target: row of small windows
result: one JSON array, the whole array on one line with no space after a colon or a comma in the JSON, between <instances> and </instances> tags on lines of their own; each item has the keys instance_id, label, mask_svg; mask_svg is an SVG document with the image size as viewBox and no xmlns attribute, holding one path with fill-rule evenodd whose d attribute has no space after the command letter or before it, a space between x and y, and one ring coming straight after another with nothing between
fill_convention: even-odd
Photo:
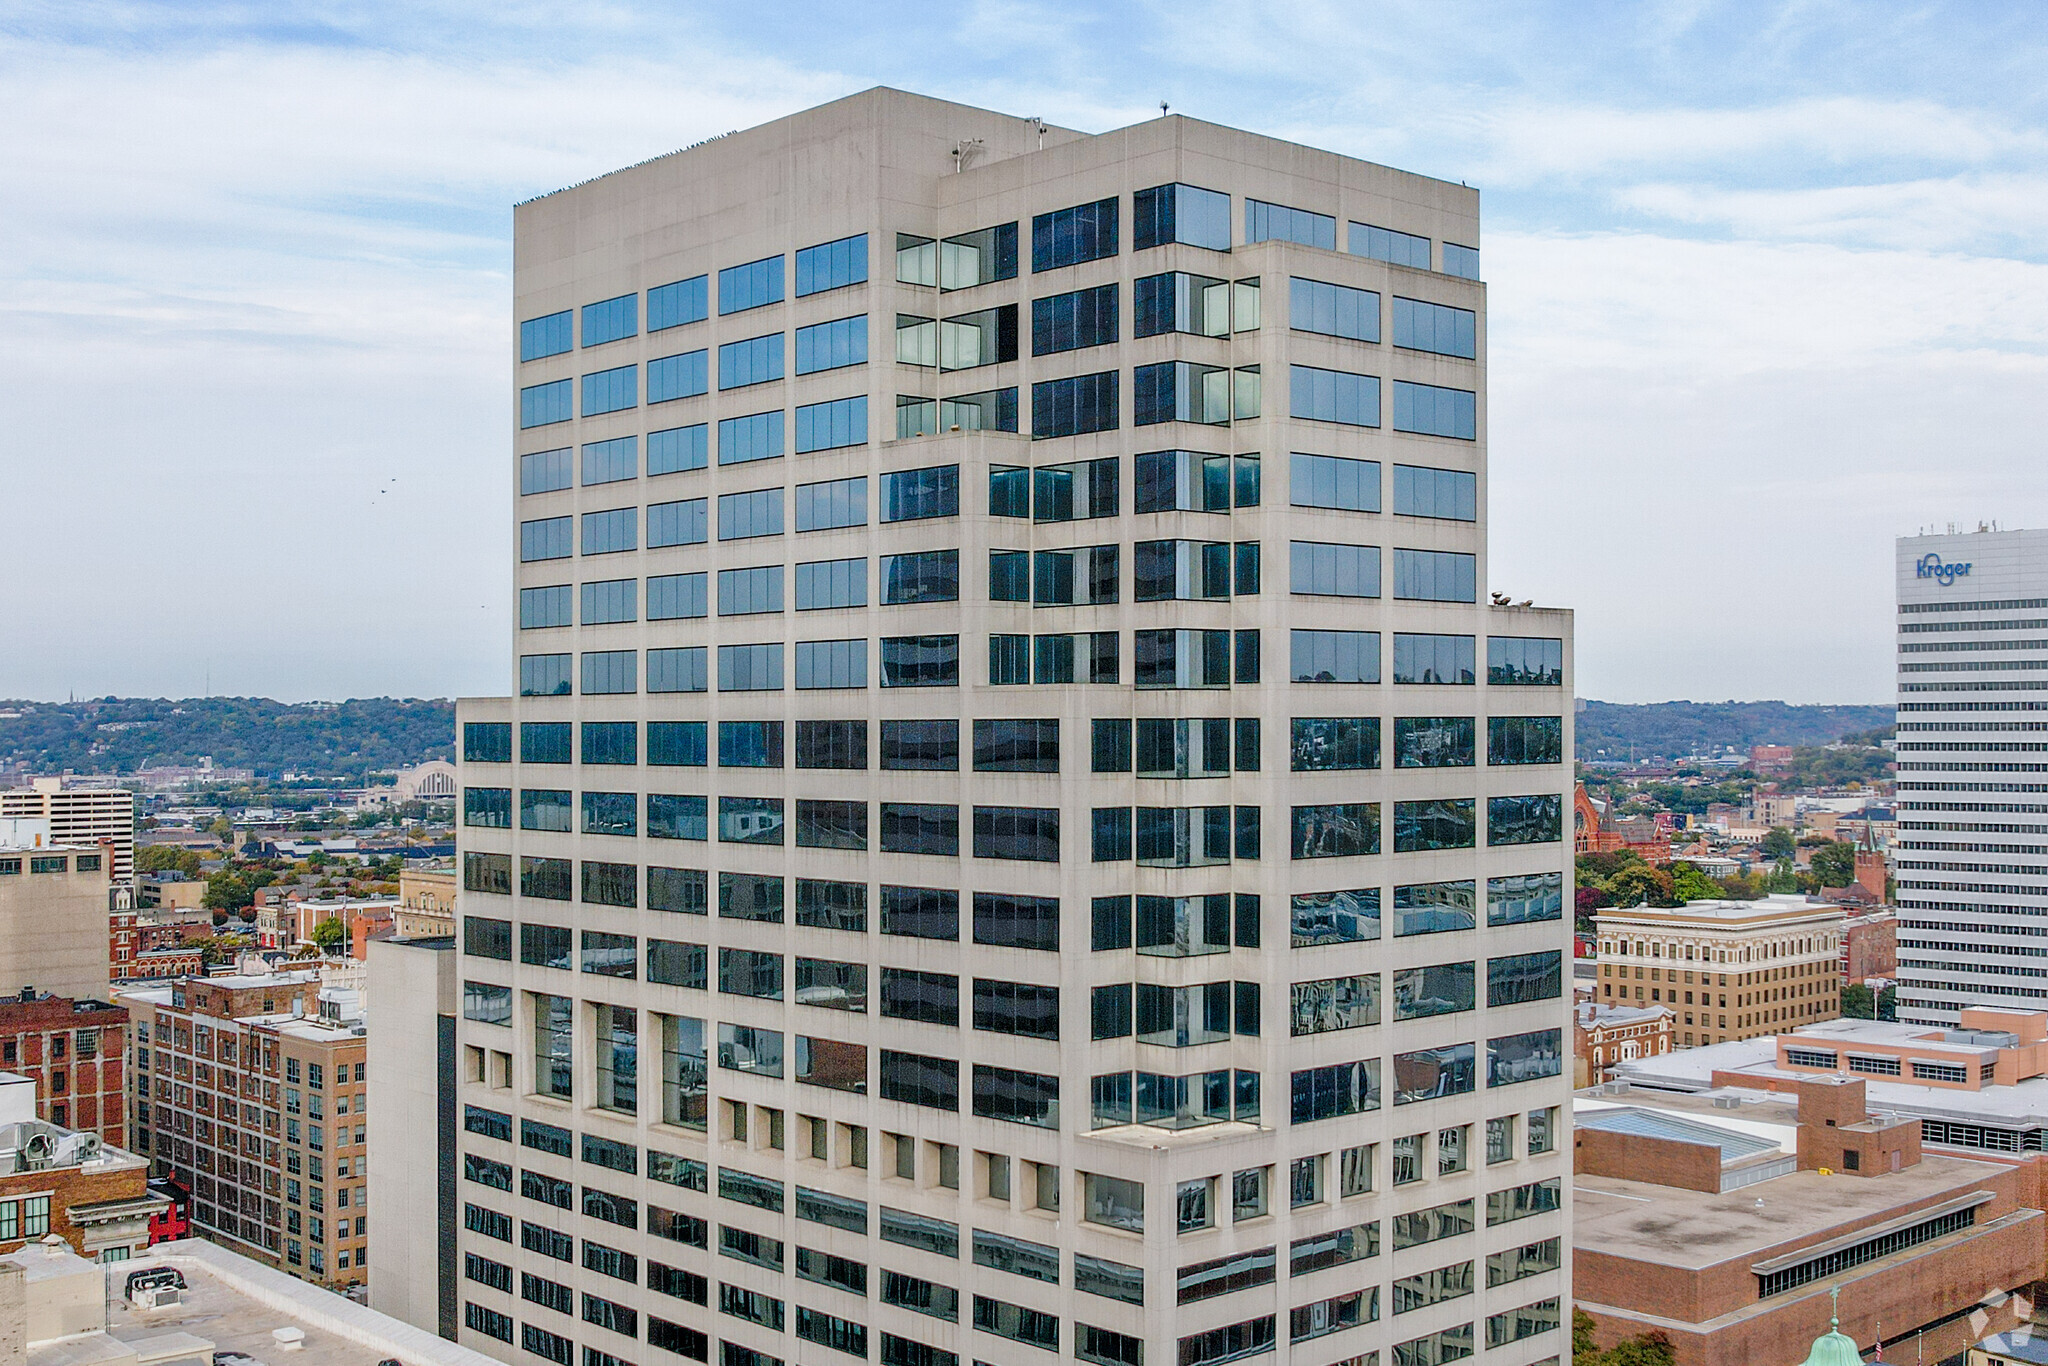
<instances>
[{"instance_id":1,"label":"row of small windows","mask_svg":"<svg viewBox=\"0 0 2048 1366\"><path fill-rule=\"evenodd\" d=\"M1233 736L1236 772L1259 772L1259 718L1094 718L1091 723L1090 772L1176 778L1222 777L1232 771ZM1380 718L1294 718L1290 721L1290 770L1297 772L1373 770L1380 766ZM1061 773L1058 719L973 720L971 758L974 772ZM885 771L960 771L963 723L955 718L880 721L878 766ZM1476 723L1473 717L1396 717L1393 724L1393 768L1470 767L1476 763ZM1488 717L1487 762L1494 767L1562 762L1562 717ZM795 767L864 770L868 767L868 721L795 721ZM721 767L784 768L786 723L782 720L717 722L718 762ZM701 721L646 722L647 763L652 766L706 766L709 761L708 723ZM636 766L640 761L639 722L582 722L583 763ZM529 764L570 764L571 722L528 722L521 727L521 762ZM509 827L509 788L464 789L496 797L465 798L466 825ZM509 748L500 760L490 731L469 736L470 762L510 762Z\"/></svg>"},{"instance_id":2,"label":"row of small windows","mask_svg":"<svg viewBox=\"0 0 2048 1366\"><path fill-rule=\"evenodd\" d=\"M1218 425L1255 418L1262 413L1262 381L1259 366L1233 368L1169 360L1133 370L1133 427L1173 422ZM1115 430L1122 426L1120 373L1109 371L1033 383L1031 435L1044 439ZM1291 365L1291 417L1374 429L1382 425L1382 381L1378 376L1302 365ZM1476 440L1476 396L1474 391L1395 380L1391 424L1397 432ZM797 454L864 444L868 441L865 395L796 408ZM730 464L784 455L782 410L719 420L719 464ZM721 347L721 388L735 388L781 377L781 337ZM589 416L627 410L639 405L638 369L631 365L582 376L582 415ZM521 389L520 427L526 429L568 422L574 417L575 381L564 379ZM1004 390L952 400L948 427L1016 430L1015 391ZM704 392L704 353L649 363L649 404ZM935 433L944 414L937 399L898 395L897 440Z\"/></svg>"},{"instance_id":3,"label":"row of small windows","mask_svg":"<svg viewBox=\"0 0 2048 1366\"><path fill-rule=\"evenodd\" d=\"M1134 686L1140 689L1222 689L1258 683L1261 671L1260 631L1168 630L1133 631ZM1121 683L1120 636L1114 631L988 637L988 677L990 686ZM1381 680L1381 632L1296 630L1290 632L1290 682L1377 685ZM881 687L959 686L960 638L956 635L881 637L879 649ZM1489 638L1489 684L1555 686L1562 682L1562 642L1546 638ZM867 640L795 642L797 688L865 688ZM1396 635L1396 682L1470 682L1470 637L1410 636L1405 659ZM717 646L719 692L784 690L784 642ZM707 692L709 646L646 650L646 692ZM636 693L639 651L609 650L582 654L582 691L589 695ZM576 656L566 652L520 656L521 696L568 695L575 690ZM701 607L702 584L687 576L671 576L684 582L660 586L659 610L681 613ZM772 591L759 580L743 579L732 588L736 605L749 601L744 595Z\"/></svg>"},{"instance_id":4,"label":"row of small windows","mask_svg":"<svg viewBox=\"0 0 2048 1366\"><path fill-rule=\"evenodd\" d=\"M994 465L990 467L989 514L1046 523L1117 517L1122 511L1119 458L1109 457L1037 468ZM1189 451L1156 451L1133 456L1136 484L1133 512L1141 514L1171 511L1225 512L1260 504L1261 462L1257 454L1231 456ZM1382 508L1380 462L1295 453L1290 468L1291 502L1297 506L1375 512ZM1392 506L1397 515L1476 521L1477 479L1471 472L1395 464ZM884 523L959 514L957 465L880 475ZM868 525L867 476L797 485L795 529L800 532ZM720 496L720 540L781 534L782 487ZM701 543L706 539L706 499L651 504L647 509L649 548ZM586 487L631 479L637 474L636 437L584 444L583 470ZM584 513L586 554L636 549L633 508ZM570 556L571 518L561 517L521 522L522 563ZM569 487L570 449L522 456L522 491L550 491ZM734 510L759 509L749 521Z\"/></svg>"},{"instance_id":5,"label":"row of small windows","mask_svg":"<svg viewBox=\"0 0 2048 1366\"><path fill-rule=\"evenodd\" d=\"M1114 895L1090 899L1088 937L1092 953L1133 950L1142 957L1195 957L1261 947L1261 898L1255 893L1212 893L1194 896ZM1390 908L1393 938L1424 936L1478 928L1477 884L1468 880L1429 883L1297 893L1289 899L1289 947L1305 949L1378 941L1382 938L1383 903ZM715 881L706 870L584 861L583 899L591 904L632 905L643 873L647 909L709 916L715 888L719 917L783 923L789 886L781 875L721 871ZM1060 898L975 891L971 897L975 943L1059 952ZM961 894L956 890L882 885L878 894L879 930L885 936L958 940ZM1563 916L1562 874L1554 872L1490 877L1485 883L1485 922L1489 928L1556 921ZM868 884L798 877L795 885L794 922L797 926L868 933ZM567 860L527 858L520 863L520 893L546 900L570 900L573 889ZM509 897L514 888L511 856L470 851L464 855L464 889ZM512 936L508 922L467 916L466 953L510 961ZM1499 960L1550 980L1558 971L1554 952ZM650 942L649 980L673 981L675 970L658 966L672 954ZM585 971L630 971L631 957L606 953L598 966L586 955ZM567 929L526 926L521 934L561 934L560 960L524 959L568 967ZM703 986L701 963L678 984ZM586 949L617 937L587 934ZM683 946L701 960L703 946Z\"/></svg>"},{"instance_id":6,"label":"row of small windows","mask_svg":"<svg viewBox=\"0 0 2048 1366\"><path fill-rule=\"evenodd\" d=\"M1289 318L1291 329L1378 344L1382 338L1381 296L1378 292L1291 276ZM1395 347L1467 359L1476 359L1476 312L1395 295L1392 302L1392 336Z\"/></svg>"},{"instance_id":7,"label":"row of small windows","mask_svg":"<svg viewBox=\"0 0 2048 1366\"><path fill-rule=\"evenodd\" d=\"M867 236L862 233L795 252L795 296L802 297L865 282L868 277ZM779 302L784 298L784 257L779 255L719 271L718 310L723 316ZM707 318L709 298L708 277L702 275L647 290L647 332L654 333ZM583 346L588 348L639 335L639 295L635 292L582 307ZM564 310L520 323L520 352L522 362L565 353L572 349L574 310Z\"/></svg>"},{"instance_id":8,"label":"row of small windows","mask_svg":"<svg viewBox=\"0 0 2048 1366\"><path fill-rule=\"evenodd\" d=\"M1259 542L1147 541L1134 545L1133 602L1223 599L1260 593ZM1111 545L1056 551L990 551L989 601L1048 605L1108 604L1118 602L1120 546ZM1379 598L1379 547L1294 542L1291 588L1295 594ZM958 550L944 549L881 556L879 583L881 605L914 605L959 601L961 580ZM1395 550L1397 599L1469 602L1473 581L1470 556ZM800 611L867 606L866 558L798 563L794 606ZM784 565L718 570L718 616L783 612ZM664 620L705 616L707 571L648 578L648 620ZM629 578L582 584L583 624L637 622L637 580ZM521 629L571 626L572 585L523 588L520 594ZM721 523L722 539L780 535L778 495L772 531ZM1451 557L1450 568L1414 567L1416 558ZM585 520L586 555L598 540ZM771 525L762 511L756 527Z\"/></svg>"},{"instance_id":9,"label":"row of small windows","mask_svg":"<svg viewBox=\"0 0 2048 1366\"><path fill-rule=\"evenodd\" d=\"M1132 862L1151 867L1199 867L1260 858L1260 809L1252 806L1093 808L1090 818L1090 862ZM1299 805L1291 809L1290 859L1371 857L1382 852L1380 802ZM1060 809L975 806L973 810L974 857L1060 862ZM1480 809L1474 797L1394 802L1392 853L1477 848ZM960 807L945 803L881 802L877 845L881 852L960 855ZM1561 837L1560 798L1556 793L1487 798L1487 846L1500 847L1557 842ZM867 802L800 799L795 803L798 847L869 850L869 806ZM725 843L784 845L788 818L785 798L719 797L717 809L718 840ZM705 841L712 822L707 796L652 793L645 796L645 831L649 838ZM640 793L584 792L581 833L637 837L642 833ZM572 834L577 830L575 795L568 790L524 789L519 794L520 828ZM511 789L470 788L465 792L465 823L488 828L510 826L513 801Z\"/></svg>"}]
</instances>

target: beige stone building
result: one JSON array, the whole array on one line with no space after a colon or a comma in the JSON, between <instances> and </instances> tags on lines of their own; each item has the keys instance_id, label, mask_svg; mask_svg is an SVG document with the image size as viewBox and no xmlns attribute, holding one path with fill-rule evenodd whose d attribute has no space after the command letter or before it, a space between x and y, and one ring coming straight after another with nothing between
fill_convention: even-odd
<instances>
[{"instance_id":1,"label":"beige stone building","mask_svg":"<svg viewBox=\"0 0 2048 1366\"><path fill-rule=\"evenodd\" d=\"M103 845L56 842L43 819L0 820L0 995L18 995L31 986L40 993L77 998L104 998L110 980L110 853Z\"/></svg>"},{"instance_id":2,"label":"beige stone building","mask_svg":"<svg viewBox=\"0 0 2048 1366\"><path fill-rule=\"evenodd\" d=\"M399 905L395 912L395 933L403 939L423 939L452 935L454 931L458 880L454 865L452 861L442 865L403 868L400 876Z\"/></svg>"},{"instance_id":3,"label":"beige stone building","mask_svg":"<svg viewBox=\"0 0 2048 1366\"><path fill-rule=\"evenodd\" d=\"M185 979L122 991L117 998L131 1013L132 1142L135 1150L151 1158L154 1171L190 1193L194 1232L287 1273L338 1290L365 1283L368 1275L368 1173L365 1034L356 990L324 989L319 971Z\"/></svg>"},{"instance_id":4,"label":"beige stone building","mask_svg":"<svg viewBox=\"0 0 2048 1366\"><path fill-rule=\"evenodd\" d=\"M1098 135L879 89L540 197L515 211L518 636L506 659L520 695L461 703L461 1340L565 1363L689 1359L752 1366L839 1353L907 1366L1051 1355L1115 1366L1206 1366L1268 1352L1290 1362L1556 1358L1569 1273L1564 1224L1571 693L1567 612L1487 604L1484 340L1476 191L1179 116ZM399 1036L427 1047L425 1014Z\"/></svg>"},{"instance_id":5,"label":"beige stone building","mask_svg":"<svg viewBox=\"0 0 2048 1366\"><path fill-rule=\"evenodd\" d=\"M1597 1001L1601 1004L1665 1004L1675 1012L1674 1042L1679 1049L1779 1033L1840 1015L1840 963L1846 915L1842 908L1797 895L1780 894L1753 901L1694 900L1679 908L1607 909L1595 916L1598 951Z\"/></svg>"}]
</instances>

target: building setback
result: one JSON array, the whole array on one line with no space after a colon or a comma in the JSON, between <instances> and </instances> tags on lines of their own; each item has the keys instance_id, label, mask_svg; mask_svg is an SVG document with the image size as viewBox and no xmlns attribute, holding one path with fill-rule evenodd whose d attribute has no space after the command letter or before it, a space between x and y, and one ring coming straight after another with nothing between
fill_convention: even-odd
<instances>
[{"instance_id":1,"label":"building setback","mask_svg":"<svg viewBox=\"0 0 2048 1366\"><path fill-rule=\"evenodd\" d=\"M519 696L462 703L462 1342L565 1364L684 1358L743 1366L815 1359L820 1347L897 1366L1015 1363L1039 1352L1114 1366L1206 1366L1268 1351L1293 1362L1556 1358L1566 1283L1564 906L1571 739L1569 613L1485 602L1484 326L1473 190L1177 116L1097 136L879 89L535 199L515 212ZM1482 1276L1498 1251L1535 1244L1545 1253Z\"/></svg>"},{"instance_id":2,"label":"building setback","mask_svg":"<svg viewBox=\"0 0 2048 1366\"><path fill-rule=\"evenodd\" d=\"M273 1267L337 1290L366 1282L368 1261L365 1037L359 1018L347 1018L335 993L322 993L319 972L179 979L166 985L131 988L119 994L134 1020L132 1117L136 1150L152 1158L153 1170L190 1194L194 1232Z\"/></svg>"},{"instance_id":3,"label":"building setback","mask_svg":"<svg viewBox=\"0 0 2048 1366\"><path fill-rule=\"evenodd\" d=\"M1953 1023L1966 1005L2038 1006L2048 1001L2048 969L2039 957L2043 917L2048 917L2048 654L2048 531L2003 531L1899 538L1896 559L1898 616L1897 835L1892 848L1897 911L1898 1019L1910 1023Z\"/></svg>"}]
</instances>

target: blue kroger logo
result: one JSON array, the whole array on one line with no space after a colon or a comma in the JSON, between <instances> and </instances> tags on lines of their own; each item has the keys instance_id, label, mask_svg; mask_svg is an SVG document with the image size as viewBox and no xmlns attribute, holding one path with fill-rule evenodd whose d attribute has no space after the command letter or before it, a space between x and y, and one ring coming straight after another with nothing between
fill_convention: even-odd
<instances>
[{"instance_id":1,"label":"blue kroger logo","mask_svg":"<svg viewBox=\"0 0 2048 1366\"><path fill-rule=\"evenodd\" d=\"M1916 566L1916 578L1921 579L1934 579L1944 586L1950 586L1956 578L1968 576L1972 565L1968 562L1943 562L1937 553L1929 552L1919 559Z\"/></svg>"}]
</instances>

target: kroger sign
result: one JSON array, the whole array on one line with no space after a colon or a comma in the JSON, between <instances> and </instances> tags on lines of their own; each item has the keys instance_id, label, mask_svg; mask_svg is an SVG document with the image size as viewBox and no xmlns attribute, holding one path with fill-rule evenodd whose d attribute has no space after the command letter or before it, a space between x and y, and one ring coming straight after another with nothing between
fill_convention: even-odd
<instances>
[{"instance_id":1,"label":"kroger sign","mask_svg":"<svg viewBox=\"0 0 2048 1366\"><path fill-rule=\"evenodd\" d=\"M1916 563L1916 578L1921 579L1934 579L1944 586L1951 585L1956 578L1968 576L1972 565L1968 562L1943 562L1937 553L1929 552L1921 557Z\"/></svg>"}]
</instances>

